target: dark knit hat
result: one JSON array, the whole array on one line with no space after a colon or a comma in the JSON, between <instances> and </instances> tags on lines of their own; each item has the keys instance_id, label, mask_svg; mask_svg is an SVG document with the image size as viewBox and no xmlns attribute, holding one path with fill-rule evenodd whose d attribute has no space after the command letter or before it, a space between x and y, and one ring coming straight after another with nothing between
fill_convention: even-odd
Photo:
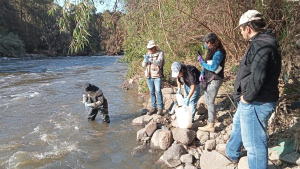
<instances>
[{"instance_id":1,"label":"dark knit hat","mask_svg":"<svg viewBox=\"0 0 300 169\"><path fill-rule=\"evenodd\" d=\"M84 93L88 94L94 92L98 90L98 87L89 83L85 83L84 86Z\"/></svg>"}]
</instances>

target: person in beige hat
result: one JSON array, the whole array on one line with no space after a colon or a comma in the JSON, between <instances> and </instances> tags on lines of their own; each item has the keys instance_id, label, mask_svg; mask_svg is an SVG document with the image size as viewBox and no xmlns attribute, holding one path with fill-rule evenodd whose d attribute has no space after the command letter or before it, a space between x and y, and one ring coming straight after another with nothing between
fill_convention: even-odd
<instances>
[{"instance_id":1,"label":"person in beige hat","mask_svg":"<svg viewBox=\"0 0 300 169\"><path fill-rule=\"evenodd\" d=\"M255 10L249 10L241 16L238 27L237 27L245 40L249 42L248 48L242 58L237 74L234 86L234 92L233 96L238 105L238 107L233 119L233 125L231 135L226 147L226 151L225 152L228 158L235 162L238 161L242 146L243 144L247 152L248 164L250 169L268 169L268 136L267 132L268 120L275 109L278 99L279 99L278 80L281 70L281 55L278 49L279 47L278 43L274 35L269 31L264 30L266 24L262 14Z\"/></svg>"},{"instance_id":2,"label":"person in beige hat","mask_svg":"<svg viewBox=\"0 0 300 169\"><path fill-rule=\"evenodd\" d=\"M147 82L148 87L150 92L151 103L151 108L149 112L148 111L148 115L151 115L157 112L159 115L163 115L163 99L162 95L161 88L163 73L164 59L164 55L163 51L159 49L157 43L156 45L155 41L152 40L148 42L147 47L148 51L146 55L144 55L144 61L143 61L141 66L146 67L145 74ZM157 106L158 107L158 111L157 111L156 106ZM157 105L156 105L156 101L157 101Z\"/></svg>"}]
</instances>

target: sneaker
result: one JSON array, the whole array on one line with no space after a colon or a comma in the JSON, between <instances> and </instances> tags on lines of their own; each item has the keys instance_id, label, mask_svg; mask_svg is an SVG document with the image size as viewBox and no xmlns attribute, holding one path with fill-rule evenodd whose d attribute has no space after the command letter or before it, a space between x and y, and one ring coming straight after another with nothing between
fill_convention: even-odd
<instances>
[{"instance_id":1,"label":"sneaker","mask_svg":"<svg viewBox=\"0 0 300 169\"><path fill-rule=\"evenodd\" d=\"M151 115L155 113L156 113L157 109L156 111L156 108L151 108L149 112L146 114Z\"/></svg>"},{"instance_id":2,"label":"sneaker","mask_svg":"<svg viewBox=\"0 0 300 169\"><path fill-rule=\"evenodd\" d=\"M162 116L163 114L164 116L163 111L162 109L158 109L158 110L157 114Z\"/></svg>"}]
</instances>

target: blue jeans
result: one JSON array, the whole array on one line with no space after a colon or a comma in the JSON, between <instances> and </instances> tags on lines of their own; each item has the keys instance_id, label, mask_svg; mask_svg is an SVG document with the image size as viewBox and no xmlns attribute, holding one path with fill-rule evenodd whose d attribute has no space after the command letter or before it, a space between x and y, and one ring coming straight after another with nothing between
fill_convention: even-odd
<instances>
[{"instance_id":1,"label":"blue jeans","mask_svg":"<svg viewBox=\"0 0 300 169\"><path fill-rule=\"evenodd\" d=\"M217 96L218 91L223 82L223 80L213 80L208 84L206 92L205 90L204 92L205 94L205 101L207 105L208 109L208 122L213 123L215 123L216 112L215 111L215 104L214 106L216 96Z\"/></svg>"},{"instance_id":2,"label":"blue jeans","mask_svg":"<svg viewBox=\"0 0 300 169\"><path fill-rule=\"evenodd\" d=\"M238 161L239 155L240 154L242 145L243 145L247 151L249 169L268 169L268 139L267 130L268 120L275 109L277 102L271 102L267 103L259 102L255 102L248 104L239 101L237 110L233 119L233 126L230 138L227 144L225 154L233 161Z\"/></svg>"},{"instance_id":3,"label":"blue jeans","mask_svg":"<svg viewBox=\"0 0 300 169\"><path fill-rule=\"evenodd\" d=\"M192 118L193 120L197 109L197 103L200 97L200 89L199 85L195 85L195 90L192 96L191 96L189 105L192 109ZM185 85L184 86L184 98L188 98L187 97L191 89L189 86Z\"/></svg>"},{"instance_id":4,"label":"blue jeans","mask_svg":"<svg viewBox=\"0 0 300 169\"><path fill-rule=\"evenodd\" d=\"M152 108L156 108L156 97L157 95L157 99L158 109L163 109L163 99L161 89L161 85L162 83L161 78L151 78L151 77L146 79L147 81L148 86L150 93L151 100L152 104ZM155 94L156 92L156 96Z\"/></svg>"}]
</instances>

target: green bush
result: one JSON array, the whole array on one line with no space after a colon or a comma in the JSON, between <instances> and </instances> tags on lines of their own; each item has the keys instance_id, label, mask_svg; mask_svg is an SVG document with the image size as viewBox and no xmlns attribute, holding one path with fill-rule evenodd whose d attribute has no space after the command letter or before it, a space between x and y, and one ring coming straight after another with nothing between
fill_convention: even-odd
<instances>
[{"instance_id":1,"label":"green bush","mask_svg":"<svg viewBox=\"0 0 300 169\"><path fill-rule=\"evenodd\" d=\"M16 35L12 33L8 33L7 35L0 35L0 56L17 57L21 57L24 51L24 44L22 40Z\"/></svg>"}]
</instances>

